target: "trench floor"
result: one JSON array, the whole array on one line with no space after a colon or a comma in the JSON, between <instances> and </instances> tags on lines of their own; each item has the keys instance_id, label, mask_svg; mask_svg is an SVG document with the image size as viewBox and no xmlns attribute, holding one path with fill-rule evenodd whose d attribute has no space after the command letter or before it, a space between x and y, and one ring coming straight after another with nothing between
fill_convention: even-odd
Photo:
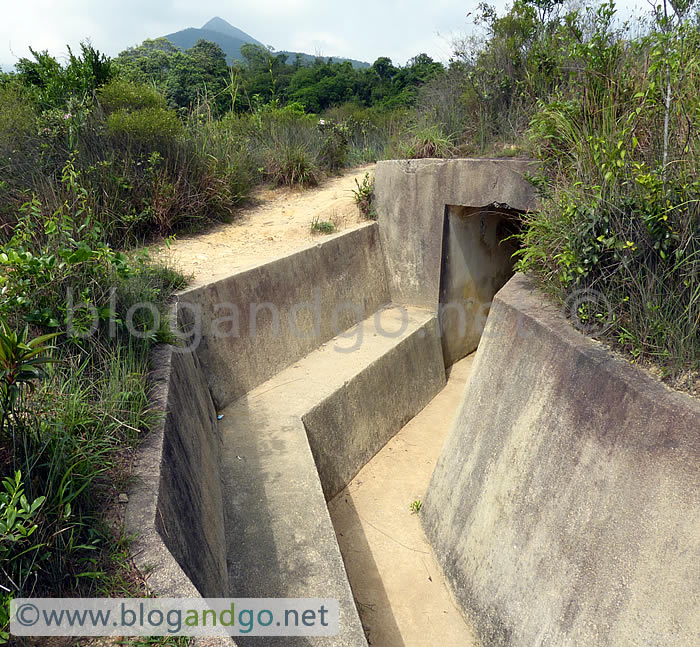
<instances>
[{"instance_id":1,"label":"trench floor","mask_svg":"<svg viewBox=\"0 0 700 647\"><path fill-rule=\"evenodd\" d=\"M418 515L411 512L412 501L422 501L433 470L457 409L474 358L472 354L452 367L445 387L420 414L411 421L362 469L349 485L330 502L328 506L365 632L372 647L421 647L438 644L442 647L475 647L479 644L474 633L454 603L422 528Z\"/></svg>"}]
</instances>

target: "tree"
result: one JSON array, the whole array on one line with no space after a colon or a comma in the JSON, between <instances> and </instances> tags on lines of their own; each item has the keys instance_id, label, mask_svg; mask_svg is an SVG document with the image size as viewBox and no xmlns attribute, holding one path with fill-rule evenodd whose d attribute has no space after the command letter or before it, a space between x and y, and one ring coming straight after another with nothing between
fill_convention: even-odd
<instances>
[{"instance_id":1,"label":"tree","mask_svg":"<svg viewBox=\"0 0 700 647\"><path fill-rule=\"evenodd\" d=\"M44 109L64 107L69 98L76 97L83 101L91 97L95 90L103 85L113 76L114 72L111 59L102 54L88 42L80 42L80 55L75 55L68 46L69 63L64 67L46 51L39 52L30 48L33 59L21 58L17 64L17 75L21 82L37 91L39 105Z\"/></svg>"},{"instance_id":2,"label":"tree","mask_svg":"<svg viewBox=\"0 0 700 647\"><path fill-rule=\"evenodd\" d=\"M663 137L662 165L664 180L666 177L666 171L669 160L669 128L672 110L672 95L674 82L680 83L684 73L683 58L685 50L682 43L686 38L687 26L686 21L695 0L663 0L662 4L656 6L654 12L658 31L656 39L658 45L652 53L652 71L662 70L664 93L664 114Z\"/></svg>"},{"instance_id":3,"label":"tree","mask_svg":"<svg viewBox=\"0 0 700 647\"><path fill-rule=\"evenodd\" d=\"M218 44L200 39L194 46L175 59L175 65L171 79L173 96L180 107L190 106L206 98L212 100L217 112L224 112L230 103L230 98L226 95L228 71L226 55Z\"/></svg>"},{"instance_id":4,"label":"tree","mask_svg":"<svg viewBox=\"0 0 700 647\"><path fill-rule=\"evenodd\" d=\"M230 97L227 91L228 87L229 71L226 60L226 55L218 44L203 40L198 41L194 46L184 53L164 38L147 40L137 47L130 48L120 53L115 62L122 75L130 81L152 84L165 94L171 107L185 109L205 98L211 99L216 112L222 112L230 107Z\"/></svg>"},{"instance_id":5,"label":"tree","mask_svg":"<svg viewBox=\"0 0 700 647\"><path fill-rule=\"evenodd\" d=\"M175 57L180 50L164 37L152 40L146 40L139 46L129 48L120 53L115 60L115 64L119 69L129 80L142 83L152 83L164 90L165 85L173 67Z\"/></svg>"}]
</instances>

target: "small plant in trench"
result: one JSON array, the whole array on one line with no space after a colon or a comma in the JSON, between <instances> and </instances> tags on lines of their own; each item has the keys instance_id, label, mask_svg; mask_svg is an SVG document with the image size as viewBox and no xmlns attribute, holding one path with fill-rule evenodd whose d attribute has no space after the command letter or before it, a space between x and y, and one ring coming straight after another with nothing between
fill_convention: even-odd
<instances>
[{"instance_id":1,"label":"small plant in trench","mask_svg":"<svg viewBox=\"0 0 700 647\"><path fill-rule=\"evenodd\" d=\"M422 507L422 502L418 499L413 501L410 505L410 509L412 514L418 514L420 511Z\"/></svg>"}]
</instances>

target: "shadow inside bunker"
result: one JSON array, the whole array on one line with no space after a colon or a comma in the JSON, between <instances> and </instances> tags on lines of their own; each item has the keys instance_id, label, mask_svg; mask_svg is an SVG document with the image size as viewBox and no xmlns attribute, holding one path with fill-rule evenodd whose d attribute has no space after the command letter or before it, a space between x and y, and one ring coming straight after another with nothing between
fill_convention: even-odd
<instances>
[{"instance_id":1,"label":"shadow inside bunker","mask_svg":"<svg viewBox=\"0 0 700 647\"><path fill-rule=\"evenodd\" d=\"M446 204L444 215L441 259L438 315L444 363L448 367L477 349L494 296L514 274L514 253L520 248L516 238L520 231L521 212L505 205L493 204L480 207L471 207Z\"/></svg>"}]
</instances>

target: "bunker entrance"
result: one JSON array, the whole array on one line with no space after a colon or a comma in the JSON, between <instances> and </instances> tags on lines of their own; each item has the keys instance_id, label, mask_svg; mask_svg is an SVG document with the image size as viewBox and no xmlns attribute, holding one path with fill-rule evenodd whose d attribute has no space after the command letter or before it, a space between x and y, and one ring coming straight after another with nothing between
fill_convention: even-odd
<instances>
[{"instance_id":1,"label":"bunker entrance","mask_svg":"<svg viewBox=\"0 0 700 647\"><path fill-rule=\"evenodd\" d=\"M477 349L495 294L514 275L512 254L518 249L518 242L511 237L520 231L520 212L504 205L494 204L481 207L472 207L447 205L445 211L441 268L439 310L443 356L447 368Z\"/></svg>"}]
</instances>

